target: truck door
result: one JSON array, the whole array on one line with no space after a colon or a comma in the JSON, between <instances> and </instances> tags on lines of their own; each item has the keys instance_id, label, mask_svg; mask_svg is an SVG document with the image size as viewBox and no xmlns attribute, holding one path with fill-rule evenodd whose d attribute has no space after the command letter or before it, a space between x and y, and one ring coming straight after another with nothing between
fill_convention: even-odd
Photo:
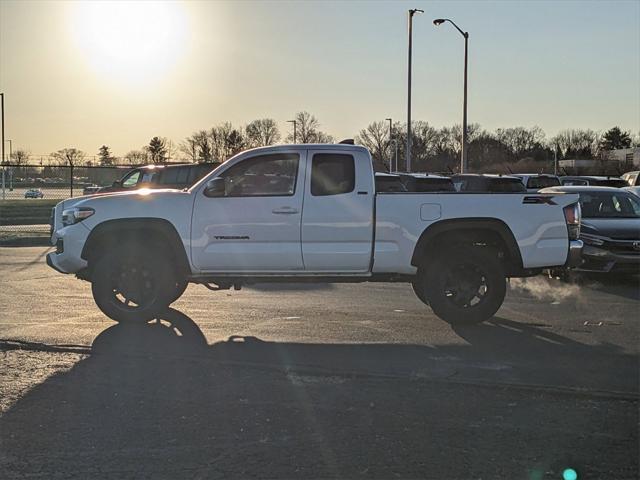
<instances>
[{"instance_id":1,"label":"truck door","mask_svg":"<svg viewBox=\"0 0 640 480\"><path fill-rule=\"evenodd\" d=\"M215 177L224 179L224 188L209 198L205 193L207 182L196 194L192 223L192 239L191 248L193 264L199 269L206 272L289 272L303 269L300 228L306 163L304 151L293 151L256 155L230 162L230 166Z\"/></svg>"},{"instance_id":2,"label":"truck door","mask_svg":"<svg viewBox=\"0 0 640 480\"><path fill-rule=\"evenodd\" d=\"M302 248L305 270L309 272L336 273L365 273L369 271L372 253L373 229L373 213L375 196L372 165L369 157L354 151L319 150L308 150L308 162L305 186L305 196L302 220Z\"/></svg>"}]
</instances>

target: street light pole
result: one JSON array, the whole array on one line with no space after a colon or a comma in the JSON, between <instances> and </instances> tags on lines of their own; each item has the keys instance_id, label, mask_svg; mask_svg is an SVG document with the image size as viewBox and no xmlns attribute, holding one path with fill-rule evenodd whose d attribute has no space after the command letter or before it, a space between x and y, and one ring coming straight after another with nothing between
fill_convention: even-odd
<instances>
[{"instance_id":1,"label":"street light pole","mask_svg":"<svg viewBox=\"0 0 640 480\"><path fill-rule=\"evenodd\" d=\"M387 118L384 120L389 121L389 143L388 141L389 149L389 168L391 172L392 170L392 164L393 158L391 149L392 135L392 120L391 118Z\"/></svg>"},{"instance_id":2,"label":"street light pole","mask_svg":"<svg viewBox=\"0 0 640 480\"><path fill-rule=\"evenodd\" d=\"M468 73L468 43L469 33L462 30L450 19L436 19L432 22L437 26L438 26L445 22L451 23L459 32L464 38L465 45L464 52L464 64L463 109L462 141L461 160L461 173L465 173L468 168L468 139L467 116L467 95Z\"/></svg>"},{"instance_id":3,"label":"street light pole","mask_svg":"<svg viewBox=\"0 0 640 480\"><path fill-rule=\"evenodd\" d=\"M9 192L13 191L13 167L9 167ZM9 164L11 164L12 158L12 139L8 139L6 140L9 144Z\"/></svg>"},{"instance_id":4,"label":"street light pole","mask_svg":"<svg viewBox=\"0 0 640 480\"><path fill-rule=\"evenodd\" d=\"M293 123L294 132L293 135L293 143L295 144L297 143L296 140L297 133L296 130L297 121L295 120L288 120L287 123Z\"/></svg>"},{"instance_id":5,"label":"street light pole","mask_svg":"<svg viewBox=\"0 0 640 480\"><path fill-rule=\"evenodd\" d=\"M4 93L0 93L0 100L1 122L1 131L2 143L1 162L4 163L5 161L5 150L4 144L5 146L4 129Z\"/></svg>"},{"instance_id":6,"label":"street light pole","mask_svg":"<svg viewBox=\"0 0 640 480\"><path fill-rule=\"evenodd\" d=\"M424 13L424 11L419 9L410 9L408 12L408 73L407 114L407 134L406 157L406 168L407 172L411 172L411 146L412 142L411 133L411 87L412 65L412 21L414 13Z\"/></svg>"}]
</instances>

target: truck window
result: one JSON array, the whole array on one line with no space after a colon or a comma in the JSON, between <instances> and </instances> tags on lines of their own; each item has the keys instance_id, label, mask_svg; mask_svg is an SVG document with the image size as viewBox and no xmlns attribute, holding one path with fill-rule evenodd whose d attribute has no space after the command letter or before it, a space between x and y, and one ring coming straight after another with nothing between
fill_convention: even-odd
<instances>
[{"instance_id":1,"label":"truck window","mask_svg":"<svg viewBox=\"0 0 640 480\"><path fill-rule=\"evenodd\" d=\"M164 185L187 184L188 180L189 171L189 167L170 167L165 169L163 173L161 178L160 183Z\"/></svg>"},{"instance_id":2,"label":"truck window","mask_svg":"<svg viewBox=\"0 0 640 480\"><path fill-rule=\"evenodd\" d=\"M299 154L272 154L254 157L244 160L228 169L221 176L225 181L226 197L263 196L291 196L295 194L295 189L299 160Z\"/></svg>"},{"instance_id":3,"label":"truck window","mask_svg":"<svg viewBox=\"0 0 640 480\"><path fill-rule=\"evenodd\" d=\"M311 185L311 194L314 196L324 196L342 194L352 192L355 187L355 164L353 156L345 154L315 154L312 160Z\"/></svg>"},{"instance_id":4,"label":"truck window","mask_svg":"<svg viewBox=\"0 0 640 480\"><path fill-rule=\"evenodd\" d=\"M122 187L127 188L133 187L136 186L139 180L140 176L140 170L135 170L124 178L122 181Z\"/></svg>"}]
</instances>

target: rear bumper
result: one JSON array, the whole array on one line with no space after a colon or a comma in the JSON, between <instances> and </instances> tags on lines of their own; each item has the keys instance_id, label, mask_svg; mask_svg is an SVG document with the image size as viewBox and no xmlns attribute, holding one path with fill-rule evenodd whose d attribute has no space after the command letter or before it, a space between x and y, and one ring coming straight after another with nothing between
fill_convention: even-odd
<instances>
[{"instance_id":1,"label":"rear bumper","mask_svg":"<svg viewBox=\"0 0 640 480\"><path fill-rule=\"evenodd\" d=\"M583 260L583 249L584 243L580 240L571 240L569 243L569 250L565 267L569 267L573 268L577 267L581 265Z\"/></svg>"}]
</instances>

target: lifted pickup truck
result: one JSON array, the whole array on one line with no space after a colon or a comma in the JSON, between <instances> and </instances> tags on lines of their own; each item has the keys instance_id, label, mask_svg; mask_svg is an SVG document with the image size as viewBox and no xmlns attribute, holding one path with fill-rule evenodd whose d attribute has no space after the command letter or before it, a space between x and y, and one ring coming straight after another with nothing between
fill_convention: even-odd
<instances>
[{"instance_id":1,"label":"lifted pickup truck","mask_svg":"<svg viewBox=\"0 0 640 480\"><path fill-rule=\"evenodd\" d=\"M54 207L51 243L57 248L47 256L47 264L62 273L72 273L91 282L94 299L101 310L114 321L148 321L156 316L181 295L189 282L204 284L214 290L258 282L342 282L397 281L411 283L417 296L441 318L452 323L479 323L494 315L504 300L507 278L534 275L544 268L576 264L583 244L579 241L580 213L577 194L532 195L525 193L404 192L376 193L371 157L366 148L350 145L319 145L311 144L268 147L245 151L224 163L189 189L128 192L66 200Z\"/></svg>"}]
</instances>

